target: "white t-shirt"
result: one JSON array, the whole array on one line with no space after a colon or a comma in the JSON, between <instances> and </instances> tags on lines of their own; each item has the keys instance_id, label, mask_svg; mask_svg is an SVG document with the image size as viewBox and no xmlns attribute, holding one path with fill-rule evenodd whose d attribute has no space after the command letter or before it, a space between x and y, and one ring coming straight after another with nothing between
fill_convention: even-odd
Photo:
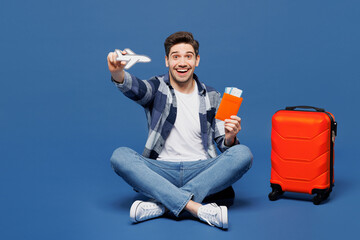
<instances>
[{"instance_id":1,"label":"white t-shirt","mask_svg":"<svg viewBox=\"0 0 360 240\"><path fill-rule=\"evenodd\" d=\"M182 161L191 161L207 159L201 138L201 129L199 115L199 109L200 101L196 82L193 92L189 94L185 94L175 90L175 93L177 101L177 114L175 123L168 137L165 142L165 146L159 155L157 159L160 160L177 162Z\"/></svg>"}]
</instances>

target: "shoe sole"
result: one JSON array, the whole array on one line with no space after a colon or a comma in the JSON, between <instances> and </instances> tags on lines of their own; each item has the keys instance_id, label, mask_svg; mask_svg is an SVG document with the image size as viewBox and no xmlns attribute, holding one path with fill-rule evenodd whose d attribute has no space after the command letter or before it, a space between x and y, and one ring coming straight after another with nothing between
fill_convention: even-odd
<instances>
[{"instance_id":1,"label":"shoe sole","mask_svg":"<svg viewBox=\"0 0 360 240\"><path fill-rule=\"evenodd\" d=\"M134 223L139 222L136 219L136 211L140 203L142 203L142 201L138 200L136 201L132 204L132 205L130 209L130 220Z\"/></svg>"},{"instance_id":2,"label":"shoe sole","mask_svg":"<svg viewBox=\"0 0 360 240\"><path fill-rule=\"evenodd\" d=\"M222 228L224 229L228 229L228 211L226 206L220 206L221 212L222 221L223 225Z\"/></svg>"}]
</instances>

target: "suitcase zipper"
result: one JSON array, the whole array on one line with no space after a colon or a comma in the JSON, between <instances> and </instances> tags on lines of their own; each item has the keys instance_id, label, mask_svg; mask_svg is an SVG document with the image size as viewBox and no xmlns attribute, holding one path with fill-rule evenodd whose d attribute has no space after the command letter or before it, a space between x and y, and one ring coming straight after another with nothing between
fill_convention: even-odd
<instances>
[{"instance_id":1,"label":"suitcase zipper","mask_svg":"<svg viewBox=\"0 0 360 240\"><path fill-rule=\"evenodd\" d=\"M331 192L333 185L334 187L334 175L333 171L334 165L334 148L335 138L337 135L337 122L336 122L331 114L327 112L325 112L329 117L331 122L331 126L330 143L330 190Z\"/></svg>"}]
</instances>

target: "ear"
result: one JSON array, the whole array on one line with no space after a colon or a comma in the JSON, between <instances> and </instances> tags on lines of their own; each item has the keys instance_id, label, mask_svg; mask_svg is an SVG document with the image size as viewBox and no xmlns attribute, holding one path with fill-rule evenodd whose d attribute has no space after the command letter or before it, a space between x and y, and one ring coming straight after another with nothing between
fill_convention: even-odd
<instances>
[{"instance_id":1,"label":"ear","mask_svg":"<svg viewBox=\"0 0 360 240\"><path fill-rule=\"evenodd\" d=\"M165 63L166 67L169 67L168 60L167 56L165 56Z\"/></svg>"},{"instance_id":2,"label":"ear","mask_svg":"<svg viewBox=\"0 0 360 240\"><path fill-rule=\"evenodd\" d=\"M196 60L196 66L197 68L200 62L200 55L197 55Z\"/></svg>"}]
</instances>

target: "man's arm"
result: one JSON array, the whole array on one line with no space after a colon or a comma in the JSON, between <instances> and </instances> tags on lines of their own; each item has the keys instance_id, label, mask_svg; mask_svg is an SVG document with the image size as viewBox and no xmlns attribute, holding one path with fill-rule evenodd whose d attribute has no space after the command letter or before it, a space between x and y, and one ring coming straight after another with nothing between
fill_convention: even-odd
<instances>
[{"instance_id":1,"label":"man's arm","mask_svg":"<svg viewBox=\"0 0 360 240\"><path fill-rule=\"evenodd\" d=\"M117 56L117 54L114 50L114 52L110 52L107 57L108 67L112 77L115 82L122 84L124 81L125 71L124 73L124 68L126 64L126 62L122 61L118 61L116 60ZM122 51L123 56L125 54L127 53L124 51Z\"/></svg>"},{"instance_id":2,"label":"man's arm","mask_svg":"<svg viewBox=\"0 0 360 240\"><path fill-rule=\"evenodd\" d=\"M111 78L120 91L127 97L133 100L144 107L149 106L152 102L154 98L160 83L158 79L154 77L149 80L141 80L127 72L124 71L125 65L128 63L124 61L117 61L116 59L118 56L116 52L109 52L107 59L109 70L111 74ZM122 50L122 54L126 54L126 52Z\"/></svg>"}]
</instances>

